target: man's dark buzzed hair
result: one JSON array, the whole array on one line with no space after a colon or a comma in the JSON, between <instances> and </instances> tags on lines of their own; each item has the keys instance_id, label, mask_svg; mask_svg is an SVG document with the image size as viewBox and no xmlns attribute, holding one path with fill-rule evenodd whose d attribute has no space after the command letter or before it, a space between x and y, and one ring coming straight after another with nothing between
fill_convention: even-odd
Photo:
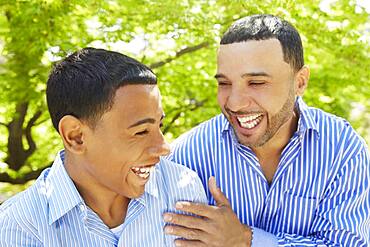
<instances>
[{"instance_id":1,"label":"man's dark buzzed hair","mask_svg":"<svg viewBox=\"0 0 370 247\"><path fill-rule=\"evenodd\" d=\"M304 66L304 62L302 42L298 31L288 22L276 16L265 14L259 14L245 17L234 22L222 37L220 44L229 44L248 41L251 40L262 40L273 39L275 38L279 40L282 47L285 62L291 65L291 66L295 72L299 71Z\"/></svg>"},{"instance_id":2,"label":"man's dark buzzed hair","mask_svg":"<svg viewBox=\"0 0 370 247\"><path fill-rule=\"evenodd\" d=\"M54 66L48 78L46 92L48 108L54 128L58 131L58 125L61 118L66 115L71 115L79 119L84 120L92 127L95 127L96 121L107 111L112 107L115 94L117 89L123 86L131 84L157 84L157 80L155 74L146 66L132 58L117 52L109 51L102 49L88 48L84 48L72 54Z\"/></svg>"}]
</instances>

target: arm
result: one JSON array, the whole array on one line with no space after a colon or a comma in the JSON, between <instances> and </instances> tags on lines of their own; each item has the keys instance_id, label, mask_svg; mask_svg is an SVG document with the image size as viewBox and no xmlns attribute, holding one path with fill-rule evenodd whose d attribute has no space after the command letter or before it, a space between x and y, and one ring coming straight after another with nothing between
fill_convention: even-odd
<instances>
[{"instance_id":1,"label":"arm","mask_svg":"<svg viewBox=\"0 0 370 247\"><path fill-rule=\"evenodd\" d=\"M325 194L316 211L316 216L311 227L311 234L304 236L293 234L279 233L275 236L262 230L255 228L253 236L249 227L241 224L229 206L227 200L216 186L214 182L210 182L210 189L219 206L211 206L187 203L180 203L178 209L201 216L197 218L189 216L182 216L170 214L165 221L178 225L166 227L166 233L179 236L189 240L176 240L184 246L246 246L261 247L278 245L283 246L365 246L369 246L370 220L370 163L369 154L364 146L362 151L348 160L336 174L336 176L329 185Z\"/></svg>"},{"instance_id":2,"label":"arm","mask_svg":"<svg viewBox=\"0 0 370 247\"><path fill-rule=\"evenodd\" d=\"M0 246L5 247L43 247L42 243L32 234L18 225L15 221L11 219L4 212L0 212Z\"/></svg>"},{"instance_id":3,"label":"arm","mask_svg":"<svg viewBox=\"0 0 370 247\"><path fill-rule=\"evenodd\" d=\"M349 137L351 143L347 143L348 135L346 134L340 142L341 148L348 149L339 153L345 156L336 161L341 168L333 173L334 178L327 184L327 190L321 199L315 213L315 217L310 229L309 235L305 236L280 232L274 235L257 228L252 228L253 232L252 246L273 246L266 243L266 241L274 241L284 246L370 246L370 181L370 161L369 154L365 145L354 136ZM205 169L201 169L197 166L203 163L205 159L200 159L204 154L193 155L191 147L194 147L192 139L188 138L187 143L180 145L175 145L171 158L180 163L187 164L200 175L204 184L207 177L213 174L203 174ZM199 219L179 218L172 216L172 222L178 221L176 225L195 224L194 229L199 230ZM197 214L197 205L191 204L182 209ZM209 211L214 210L213 206L208 206L204 205L198 210ZM188 232L182 228L175 229L182 232L178 235L185 237ZM240 229L241 222L232 221L234 226ZM349 145L356 145L355 152L350 151ZM229 219L233 218L234 213L230 210ZM218 231L215 235L223 235L224 231ZM217 222L218 215L216 210L216 215L214 223Z\"/></svg>"}]
</instances>

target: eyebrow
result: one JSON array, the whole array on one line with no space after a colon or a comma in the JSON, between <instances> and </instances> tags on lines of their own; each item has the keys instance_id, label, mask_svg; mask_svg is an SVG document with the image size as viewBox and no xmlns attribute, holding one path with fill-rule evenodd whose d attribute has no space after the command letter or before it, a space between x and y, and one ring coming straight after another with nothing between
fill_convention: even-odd
<instances>
[{"instance_id":1,"label":"eyebrow","mask_svg":"<svg viewBox=\"0 0 370 247\"><path fill-rule=\"evenodd\" d=\"M252 72L250 73L245 73L241 76L242 78L247 77L254 77L259 76L270 77L272 76L264 72Z\"/></svg>"},{"instance_id":2,"label":"eyebrow","mask_svg":"<svg viewBox=\"0 0 370 247\"><path fill-rule=\"evenodd\" d=\"M153 124L157 121L153 118L147 118L140 120L134 123L127 128L132 128L140 125L148 123ZM162 119L166 116L164 115L163 114L160 120L164 120Z\"/></svg>"},{"instance_id":3,"label":"eyebrow","mask_svg":"<svg viewBox=\"0 0 370 247\"><path fill-rule=\"evenodd\" d=\"M246 73L242 74L241 78L248 77L252 77L261 76L268 77L272 77L272 76L264 72L249 72L251 73ZM213 77L216 79L223 78L228 78L223 74L217 74Z\"/></svg>"}]
</instances>

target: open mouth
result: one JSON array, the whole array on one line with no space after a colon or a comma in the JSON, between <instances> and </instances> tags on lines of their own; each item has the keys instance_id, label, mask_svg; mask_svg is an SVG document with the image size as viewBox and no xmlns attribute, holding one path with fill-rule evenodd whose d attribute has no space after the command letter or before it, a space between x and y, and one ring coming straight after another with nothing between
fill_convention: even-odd
<instances>
[{"instance_id":1,"label":"open mouth","mask_svg":"<svg viewBox=\"0 0 370 247\"><path fill-rule=\"evenodd\" d=\"M151 172L154 170L155 166L156 165L149 165L151 166L141 167L132 167L131 170L134 174L143 179L148 179L148 176L149 178Z\"/></svg>"},{"instance_id":2,"label":"open mouth","mask_svg":"<svg viewBox=\"0 0 370 247\"><path fill-rule=\"evenodd\" d=\"M263 118L263 114L259 113L257 114L253 114L246 116L237 116L236 118L242 128L248 129L252 129L256 127L262 120Z\"/></svg>"}]
</instances>

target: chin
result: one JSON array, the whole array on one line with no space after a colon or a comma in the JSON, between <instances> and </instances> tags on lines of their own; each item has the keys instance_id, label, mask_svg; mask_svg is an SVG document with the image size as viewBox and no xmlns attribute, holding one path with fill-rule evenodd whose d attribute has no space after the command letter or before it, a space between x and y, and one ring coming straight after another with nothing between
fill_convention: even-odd
<instances>
[{"instance_id":1,"label":"chin","mask_svg":"<svg viewBox=\"0 0 370 247\"><path fill-rule=\"evenodd\" d=\"M136 190L132 190L129 196L128 197L132 199L141 197L143 195L145 191L144 187L142 188L137 188Z\"/></svg>"},{"instance_id":2,"label":"chin","mask_svg":"<svg viewBox=\"0 0 370 247\"><path fill-rule=\"evenodd\" d=\"M237 134L237 136L239 143L245 146L252 148L260 147L264 145L265 143L266 142L262 139L263 137L262 135L262 137L260 136L246 137L240 134Z\"/></svg>"}]
</instances>

